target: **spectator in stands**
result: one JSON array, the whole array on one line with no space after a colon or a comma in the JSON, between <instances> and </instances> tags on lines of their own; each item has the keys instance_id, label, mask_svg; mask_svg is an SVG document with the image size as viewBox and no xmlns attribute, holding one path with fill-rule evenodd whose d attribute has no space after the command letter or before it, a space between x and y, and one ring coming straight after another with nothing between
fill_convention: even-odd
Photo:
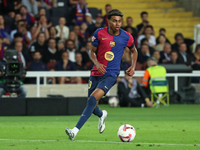
<instances>
[{"instance_id":1,"label":"spectator in stands","mask_svg":"<svg viewBox=\"0 0 200 150\"><path fill-rule=\"evenodd\" d=\"M133 27L133 18L129 16L129 17L126 18L126 22L127 26L123 27L125 28L123 29L127 31L127 28L131 28L132 30L132 35L134 38L135 40L137 37L137 32L136 28ZM130 33L130 32L129 31L129 33Z\"/></svg>"},{"instance_id":2,"label":"spectator in stands","mask_svg":"<svg viewBox=\"0 0 200 150\"><path fill-rule=\"evenodd\" d=\"M92 14L91 13L87 13L85 14L86 18L86 22L88 26L88 27L96 22L92 19Z\"/></svg>"},{"instance_id":3,"label":"spectator in stands","mask_svg":"<svg viewBox=\"0 0 200 150\"><path fill-rule=\"evenodd\" d=\"M82 55L82 62L84 65L85 63L88 68L89 69L91 69L93 64L94 63L90 60L89 55L89 50L91 50L92 46L91 41L87 41L86 45L84 46L86 47L82 47L80 50L80 51Z\"/></svg>"},{"instance_id":4,"label":"spectator in stands","mask_svg":"<svg viewBox=\"0 0 200 150\"><path fill-rule=\"evenodd\" d=\"M153 27L151 25L147 25L146 27L145 25L144 34L145 35L140 35L138 38L138 46L140 49L140 44L142 39L145 38L147 38L149 42L149 46L153 47L154 48L156 44L156 40L154 35L152 35Z\"/></svg>"},{"instance_id":5,"label":"spectator in stands","mask_svg":"<svg viewBox=\"0 0 200 150\"><path fill-rule=\"evenodd\" d=\"M51 9L53 7L57 7L57 0L38 0L38 7L46 7L44 8Z\"/></svg>"},{"instance_id":6,"label":"spectator in stands","mask_svg":"<svg viewBox=\"0 0 200 150\"><path fill-rule=\"evenodd\" d=\"M20 13L17 13L14 18L14 21L12 22L11 29L14 30L17 28L17 22L20 20L22 20L22 17Z\"/></svg>"},{"instance_id":7,"label":"spectator in stands","mask_svg":"<svg viewBox=\"0 0 200 150\"><path fill-rule=\"evenodd\" d=\"M17 23L17 29L13 30L11 33L11 38L13 41L14 35L14 34L18 32L22 33L23 37L23 45L24 43L27 47L28 46L32 39L31 34L28 30L27 32L25 21L23 20L19 20Z\"/></svg>"},{"instance_id":8,"label":"spectator in stands","mask_svg":"<svg viewBox=\"0 0 200 150\"><path fill-rule=\"evenodd\" d=\"M163 51L165 43L166 43L166 39L165 35L161 34L160 34L158 38L159 42L155 47L155 50L159 51Z\"/></svg>"},{"instance_id":9,"label":"spectator in stands","mask_svg":"<svg viewBox=\"0 0 200 150\"><path fill-rule=\"evenodd\" d=\"M104 26L108 26L108 17L107 16L108 12L112 10L112 8L111 4L106 4L105 6L105 10L106 14L103 18L102 26L103 25Z\"/></svg>"},{"instance_id":10,"label":"spectator in stands","mask_svg":"<svg viewBox=\"0 0 200 150\"><path fill-rule=\"evenodd\" d=\"M86 42L90 36L87 30L88 27L86 22L83 22L80 27L80 30L78 36L82 38L83 40L84 38L84 42L83 45L81 45L82 48L84 44L85 45Z\"/></svg>"},{"instance_id":11,"label":"spectator in stands","mask_svg":"<svg viewBox=\"0 0 200 150\"><path fill-rule=\"evenodd\" d=\"M79 36L80 30L80 26L79 25L75 25L73 28L74 33L76 34L75 37L75 42L77 49L80 49L85 43L85 39L81 36Z\"/></svg>"},{"instance_id":12,"label":"spectator in stands","mask_svg":"<svg viewBox=\"0 0 200 150\"><path fill-rule=\"evenodd\" d=\"M120 70L127 70L131 65L130 61L131 61L130 55L129 51L125 48L124 52L122 56L120 66Z\"/></svg>"},{"instance_id":13,"label":"spectator in stands","mask_svg":"<svg viewBox=\"0 0 200 150\"><path fill-rule=\"evenodd\" d=\"M70 31L69 36L69 40L73 40L75 45L75 48L78 49L79 49L79 41L77 36L74 31Z\"/></svg>"},{"instance_id":14,"label":"spectator in stands","mask_svg":"<svg viewBox=\"0 0 200 150\"><path fill-rule=\"evenodd\" d=\"M31 61L28 67L28 70L31 71L48 71L47 65L44 63L43 64L41 57L42 59L42 56L40 52L39 51L35 51L33 54L33 61ZM32 84L33 83L36 83L36 79L34 78L35 79L31 79ZM40 83L44 82L43 81L43 78L40 78Z\"/></svg>"},{"instance_id":15,"label":"spectator in stands","mask_svg":"<svg viewBox=\"0 0 200 150\"><path fill-rule=\"evenodd\" d=\"M57 37L60 37L60 39L65 40L67 40L69 37L69 29L66 25L66 19L64 17L60 17L59 20L59 25L56 26L57 32L58 30Z\"/></svg>"},{"instance_id":16,"label":"spectator in stands","mask_svg":"<svg viewBox=\"0 0 200 150\"><path fill-rule=\"evenodd\" d=\"M134 39L134 43L137 48L138 46L137 41L137 37L134 37L134 35L133 31L131 27L127 27L126 30L126 31L132 35Z\"/></svg>"},{"instance_id":17,"label":"spectator in stands","mask_svg":"<svg viewBox=\"0 0 200 150\"><path fill-rule=\"evenodd\" d=\"M6 51L6 47L3 46L3 39L4 39L1 35L0 38L0 60L3 60L4 54L5 49Z\"/></svg>"},{"instance_id":18,"label":"spectator in stands","mask_svg":"<svg viewBox=\"0 0 200 150\"><path fill-rule=\"evenodd\" d=\"M69 56L68 52L63 52L62 56L62 60L59 60L56 64L55 71L76 71L76 68L74 63L69 60ZM77 83L81 84L82 83L82 79L79 77L60 77L58 78L59 84L63 84L67 82L68 83Z\"/></svg>"},{"instance_id":19,"label":"spectator in stands","mask_svg":"<svg viewBox=\"0 0 200 150\"><path fill-rule=\"evenodd\" d=\"M75 49L75 45L73 40L68 40L66 43L66 51L68 52L69 58L70 61L75 62L75 52L78 50Z\"/></svg>"},{"instance_id":20,"label":"spectator in stands","mask_svg":"<svg viewBox=\"0 0 200 150\"><path fill-rule=\"evenodd\" d=\"M152 57L151 56L149 48L149 46L145 44L144 43L141 47L140 51L138 51L138 60L137 61L142 64L146 62L148 58Z\"/></svg>"},{"instance_id":21,"label":"spectator in stands","mask_svg":"<svg viewBox=\"0 0 200 150\"><path fill-rule=\"evenodd\" d=\"M163 50L163 51L160 52L160 58L159 63L161 63L165 64L169 62L171 60L170 55L171 49L171 45L169 43L165 43Z\"/></svg>"},{"instance_id":22,"label":"spectator in stands","mask_svg":"<svg viewBox=\"0 0 200 150\"><path fill-rule=\"evenodd\" d=\"M35 17L38 22L40 20L40 16L44 16L42 15L46 16L47 20L47 25L48 27L52 26L52 24L50 16L47 15L46 10L45 8L40 8L38 13Z\"/></svg>"},{"instance_id":23,"label":"spectator in stands","mask_svg":"<svg viewBox=\"0 0 200 150\"><path fill-rule=\"evenodd\" d=\"M34 34L33 33L33 38L36 38L40 32L44 32L46 37L46 39L48 39L50 35L49 34L47 22L47 19L45 15L41 15L39 18L37 25L35 24L37 27L37 28Z\"/></svg>"},{"instance_id":24,"label":"spectator in stands","mask_svg":"<svg viewBox=\"0 0 200 150\"><path fill-rule=\"evenodd\" d=\"M138 37L143 34L144 34L145 28L145 27L149 25L148 17L148 13L146 11L142 11L144 12L141 12L140 16L141 16L142 21L143 22L137 25L137 29Z\"/></svg>"},{"instance_id":25,"label":"spectator in stands","mask_svg":"<svg viewBox=\"0 0 200 150\"><path fill-rule=\"evenodd\" d=\"M77 70L83 70L81 71L87 70L88 70L88 69L86 65L82 63L82 56L80 52L76 52L75 55L75 65Z\"/></svg>"},{"instance_id":26,"label":"spectator in stands","mask_svg":"<svg viewBox=\"0 0 200 150\"><path fill-rule=\"evenodd\" d=\"M187 53L187 47L186 43L182 43L179 45L178 60L181 64L185 64L189 67L191 67L192 61L193 63L193 58L191 54L189 53Z\"/></svg>"},{"instance_id":27,"label":"spectator in stands","mask_svg":"<svg viewBox=\"0 0 200 150\"><path fill-rule=\"evenodd\" d=\"M18 13L21 6L21 0L4 0L2 1L3 7L3 8L2 12L7 15L7 14L11 12Z\"/></svg>"},{"instance_id":28,"label":"spectator in stands","mask_svg":"<svg viewBox=\"0 0 200 150\"><path fill-rule=\"evenodd\" d=\"M22 15L22 19L25 20L26 20L27 24L27 27L29 27L33 25L34 25L35 21L35 18L27 12L27 10L26 6L22 5L20 8L20 14Z\"/></svg>"},{"instance_id":29,"label":"spectator in stands","mask_svg":"<svg viewBox=\"0 0 200 150\"><path fill-rule=\"evenodd\" d=\"M197 45L196 46L194 55L194 59L193 64L192 66L193 70L200 70L200 44L199 44ZM199 79L198 78L198 80L199 80Z\"/></svg>"},{"instance_id":30,"label":"spectator in stands","mask_svg":"<svg viewBox=\"0 0 200 150\"><path fill-rule=\"evenodd\" d=\"M96 31L96 29L103 27L102 25L103 19L102 15L101 14L97 14L95 18L95 21L97 21L93 24L89 25L87 31L88 31L90 36Z\"/></svg>"},{"instance_id":31,"label":"spectator in stands","mask_svg":"<svg viewBox=\"0 0 200 150\"><path fill-rule=\"evenodd\" d=\"M80 26L78 25L74 25L72 31L74 31L77 36L78 36L78 35L80 31Z\"/></svg>"},{"instance_id":32,"label":"spectator in stands","mask_svg":"<svg viewBox=\"0 0 200 150\"><path fill-rule=\"evenodd\" d=\"M2 15L0 15L0 36L4 37L3 38L3 44L9 45L11 42L11 38L9 34L10 34L10 27L8 26L6 26L4 16Z\"/></svg>"},{"instance_id":33,"label":"spectator in stands","mask_svg":"<svg viewBox=\"0 0 200 150\"><path fill-rule=\"evenodd\" d=\"M60 39L60 37L57 37L58 32L56 28L53 26L52 26L48 28L49 33L49 37L52 38L54 38L56 40L56 44Z\"/></svg>"},{"instance_id":34,"label":"spectator in stands","mask_svg":"<svg viewBox=\"0 0 200 150\"><path fill-rule=\"evenodd\" d=\"M196 46L194 55L197 61L200 63L200 44L196 45Z\"/></svg>"},{"instance_id":35,"label":"spectator in stands","mask_svg":"<svg viewBox=\"0 0 200 150\"><path fill-rule=\"evenodd\" d=\"M78 0L78 1L77 5L73 8L72 8L70 16L70 24L73 25L78 24L76 25L81 25L81 23L86 21L85 18L85 14L89 12L88 8L86 4L86 0Z\"/></svg>"},{"instance_id":36,"label":"spectator in stands","mask_svg":"<svg viewBox=\"0 0 200 150\"><path fill-rule=\"evenodd\" d=\"M179 47L181 43L185 43L187 47L187 51L185 52L190 53L191 53L190 47L194 42L194 40L186 38L184 38L182 33L176 33L175 38L175 42L172 46L173 51L174 50L177 50L177 53L179 51Z\"/></svg>"},{"instance_id":37,"label":"spectator in stands","mask_svg":"<svg viewBox=\"0 0 200 150\"><path fill-rule=\"evenodd\" d=\"M57 46L59 52L61 53L65 51L66 49L65 45L65 41L61 40L59 40Z\"/></svg>"},{"instance_id":38,"label":"spectator in stands","mask_svg":"<svg viewBox=\"0 0 200 150\"><path fill-rule=\"evenodd\" d=\"M167 64L180 64L180 62L178 60L178 54L176 50L172 50L170 53L170 61L167 62Z\"/></svg>"},{"instance_id":39,"label":"spectator in stands","mask_svg":"<svg viewBox=\"0 0 200 150\"><path fill-rule=\"evenodd\" d=\"M28 55L25 54L27 53L22 53L23 45L21 42L17 42L15 43L15 47L14 47L16 51L17 49L18 58L21 63L22 63L24 68L26 69L26 65L30 60Z\"/></svg>"},{"instance_id":40,"label":"spectator in stands","mask_svg":"<svg viewBox=\"0 0 200 150\"><path fill-rule=\"evenodd\" d=\"M77 5L78 1L79 0L69 0L68 3L69 7L73 7Z\"/></svg>"},{"instance_id":41,"label":"spectator in stands","mask_svg":"<svg viewBox=\"0 0 200 150\"><path fill-rule=\"evenodd\" d=\"M61 56L61 54L57 51L56 46L56 40L54 38L50 38L48 42L48 48L43 51L45 52L41 55L43 55L43 62L47 64L49 69L49 70L54 69L55 65L58 60L60 60Z\"/></svg>"},{"instance_id":42,"label":"spectator in stands","mask_svg":"<svg viewBox=\"0 0 200 150\"><path fill-rule=\"evenodd\" d=\"M159 64L160 56L160 52L156 50L155 50L153 54L152 55L153 58L155 58L155 60L157 63L158 64Z\"/></svg>"},{"instance_id":43,"label":"spectator in stands","mask_svg":"<svg viewBox=\"0 0 200 150\"><path fill-rule=\"evenodd\" d=\"M140 46L141 45L145 44L148 45L150 53L151 56L155 50L153 47L149 46L149 42L147 38L143 38L141 41L141 42Z\"/></svg>"},{"instance_id":44,"label":"spectator in stands","mask_svg":"<svg viewBox=\"0 0 200 150\"><path fill-rule=\"evenodd\" d=\"M22 5L26 6L27 10L30 14L34 16L35 15L38 13L38 5L37 0L23 0L21 1Z\"/></svg>"},{"instance_id":45,"label":"spectator in stands","mask_svg":"<svg viewBox=\"0 0 200 150\"><path fill-rule=\"evenodd\" d=\"M19 32L18 32L14 34L14 38L12 44L11 42L10 48L14 48L16 42L20 42L24 45L23 46L22 52L24 52L28 54L29 52L27 46L23 44L23 34Z\"/></svg>"},{"instance_id":46,"label":"spectator in stands","mask_svg":"<svg viewBox=\"0 0 200 150\"><path fill-rule=\"evenodd\" d=\"M160 28L159 33L159 35L156 39L156 43L159 44L159 37L161 34L165 36L166 40L166 43L172 44L171 43L166 36L166 32L165 28Z\"/></svg>"},{"instance_id":47,"label":"spectator in stands","mask_svg":"<svg viewBox=\"0 0 200 150\"><path fill-rule=\"evenodd\" d=\"M153 105L150 101L148 97L145 92L137 81L137 80L132 78L132 76L127 75L125 71L125 75L124 78L122 78L118 84L117 89L117 94L119 98L119 103L120 107L152 107Z\"/></svg>"},{"instance_id":48,"label":"spectator in stands","mask_svg":"<svg viewBox=\"0 0 200 150\"><path fill-rule=\"evenodd\" d=\"M29 45L29 46L33 44L36 40L36 37L34 35L37 30L37 27L36 26L32 26L30 30L31 36L32 39L30 44Z\"/></svg>"},{"instance_id":49,"label":"spectator in stands","mask_svg":"<svg viewBox=\"0 0 200 150\"><path fill-rule=\"evenodd\" d=\"M44 52L47 48L47 45L45 41L46 41L45 33L44 32L40 32L37 37L37 41L32 44L30 48L30 52L33 53L37 52L37 51L41 53L42 54L44 54Z\"/></svg>"}]
</instances>

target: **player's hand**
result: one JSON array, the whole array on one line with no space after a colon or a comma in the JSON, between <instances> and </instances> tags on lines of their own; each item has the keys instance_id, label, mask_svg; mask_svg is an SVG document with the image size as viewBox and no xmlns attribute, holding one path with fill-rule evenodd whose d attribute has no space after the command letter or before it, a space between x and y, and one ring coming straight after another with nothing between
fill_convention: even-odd
<instances>
[{"instance_id":1,"label":"player's hand","mask_svg":"<svg viewBox=\"0 0 200 150\"><path fill-rule=\"evenodd\" d=\"M135 70L131 67L129 67L126 71L126 72L129 76L133 76L135 74Z\"/></svg>"},{"instance_id":2,"label":"player's hand","mask_svg":"<svg viewBox=\"0 0 200 150\"><path fill-rule=\"evenodd\" d=\"M106 68L106 66L102 64L98 63L96 66L99 73L101 74L105 74L107 72L105 68Z\"/></svg>"}]
</instances>

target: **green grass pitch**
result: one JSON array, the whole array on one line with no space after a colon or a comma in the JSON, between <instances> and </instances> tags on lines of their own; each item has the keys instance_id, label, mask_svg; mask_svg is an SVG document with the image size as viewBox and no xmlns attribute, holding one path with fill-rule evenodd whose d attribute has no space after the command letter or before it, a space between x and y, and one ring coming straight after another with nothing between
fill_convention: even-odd
<instances>
[{"instance_id":1,"label":"green grass pitch","mask_svg":"<svg viewBox=\"0 0 200 150\"><path fill-rule=\"evenodd\" d=\"M100 108L108 110L108 116L106 119L106 128L103 134L99 134L98 129L98 119L96 116L92 115L77 135L74 141L69 141L65 131L65 127L73 128L76 124L80 116L22 116L10 117L0 116L0 150L74 150L125 150L139 149L146 150L150 149L154 150L158 149L169 150L179 150L200 149L200 105L170 105L169 107L149 108L112 108L107 105L100 105ZM123 124L130 124L136 128L136 137L132 142L126 143L121 142L117 135L117 129Z\"/></svg>"}]
</instances>

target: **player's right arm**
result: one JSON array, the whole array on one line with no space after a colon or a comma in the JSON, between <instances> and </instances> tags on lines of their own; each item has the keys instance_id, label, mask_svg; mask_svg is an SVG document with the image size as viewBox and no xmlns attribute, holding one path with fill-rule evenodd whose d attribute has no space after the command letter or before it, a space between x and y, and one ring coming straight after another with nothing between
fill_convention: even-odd
<instances>
[{"instance_id":1,"label":"player's right arm","mask_svg":"<svg viewBox=\"0 0 200 150\"><path fill-rule=\"evenodd\" d=\"M98 70L100 74L105 74L106 72L106 68L105 70L106 66L98 62L96 55L95 51L96 52L97 51L97 47L93 46L91 50L89 52L89 56L92 61L97 68L97 70Z\"/></svg>"}]
</instances>

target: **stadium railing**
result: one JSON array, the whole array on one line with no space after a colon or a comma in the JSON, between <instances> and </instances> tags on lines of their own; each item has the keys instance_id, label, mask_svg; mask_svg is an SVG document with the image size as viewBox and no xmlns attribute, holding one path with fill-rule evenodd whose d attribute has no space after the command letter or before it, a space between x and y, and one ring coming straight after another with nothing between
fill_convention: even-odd
<instances>
[{"instance_id":1,"label":"stadium railing","mask_svg":"<svg viewBox=\"0 0 200 150\"><path fill-rule=\"evenodd\" d=\"M61 76L70 77L78 77L76 76L83 77L89 77L90 75L90 71L65 71L67 72L61 71L28 71L26 75L26 77L32 77L36 78L37 93L37 97L40 97L40 77L42 77L44 78L44 82L43 85L45 86L47 85L46 80L47 77L63 77ZM200 71L194 71L191 73L167 73L166 76L169 77L174 77L174 90L177 91L178 89L178 77L196 77L200 76ZM134 75L134 77L142 77L144 75L144 71L136 71ZM123 77L124 75L124 71L120 71L120 73L119 77Z\"/></svg>"}]
</instances>

